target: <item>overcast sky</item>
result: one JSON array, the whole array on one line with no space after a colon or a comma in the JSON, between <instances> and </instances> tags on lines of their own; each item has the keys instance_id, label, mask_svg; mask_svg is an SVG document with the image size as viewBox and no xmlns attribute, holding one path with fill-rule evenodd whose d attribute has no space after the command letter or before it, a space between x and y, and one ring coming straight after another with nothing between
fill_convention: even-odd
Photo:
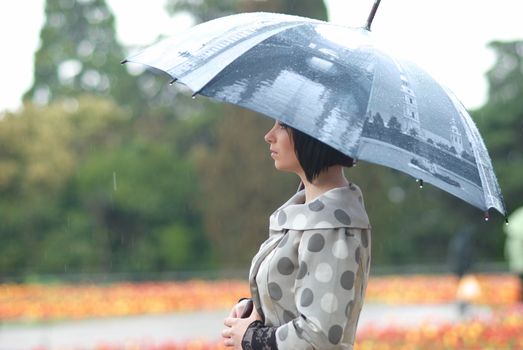
<instances>
[{"instance_id":1,"label":"overcast sky","mask_svg":"<svg viewBox=\"0 0 523 350\"><path fill-rule=\"evenodd\" d=\"M480 107L485 101L487 87L484 75L494 62L494 55L486 46L491 40L510 40L523 39L523 26L520 18L523 11L523 0L478 1L474 0L382 0L372 27L373 34L380 44L396 54L417 63L454 92L467 108ZM0 40L2 51L0 70L0 111L19 108L21 95L32 85L33 65L33 55L39 45L39 33L44 21L44 0L28 0L24 1L0 1ZM116 16L118 39L125 45L146 45L153 42L161 34L168 35L173 34L190 24L185 18L170 19L163 9L166 0L106 0ZM331 21L350 26L360 26L364 24L373 1L369 0L327 0Z\"/></svg>"}]
</instances>

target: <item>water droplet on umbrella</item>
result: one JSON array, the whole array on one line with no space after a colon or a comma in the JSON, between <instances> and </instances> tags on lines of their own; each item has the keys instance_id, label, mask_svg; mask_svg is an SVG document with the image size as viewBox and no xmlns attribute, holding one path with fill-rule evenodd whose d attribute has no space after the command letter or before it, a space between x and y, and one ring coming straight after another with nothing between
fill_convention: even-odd
<instances>
[{"instance_id":1,"label":"water droplet on umbrella","mask_svg":"<svg viewBox=\"0 0 523 350\"><path fill-rule=\"evenodd\" d=\"M484 219L485 221L489 221L489 214L490 213L486 212L484 214Z\"/></svg>"}]
</instances>

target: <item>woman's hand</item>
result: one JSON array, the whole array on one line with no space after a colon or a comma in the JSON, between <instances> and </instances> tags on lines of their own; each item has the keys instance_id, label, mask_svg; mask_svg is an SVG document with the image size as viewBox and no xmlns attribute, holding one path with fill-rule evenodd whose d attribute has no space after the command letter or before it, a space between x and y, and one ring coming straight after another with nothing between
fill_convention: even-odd
<instances>
[{"instance_id":1,"label":"woman's hand","mask_svg":"<svg viewBox=\"0 0 523 350\"><path fill-rule=\"evenodd\" d=\"M233 347L234 350L242 350L242 346L241 343L246 330L251 323L257 320L261 320L260 316L256 310L256 308L254 308L251 314L248 318L229 317L224 320L224 324L226 327L222 332L222 336L223 344L228 347ZM234 307L232 313L234 311Z\"/></svg>"}]
</instances>

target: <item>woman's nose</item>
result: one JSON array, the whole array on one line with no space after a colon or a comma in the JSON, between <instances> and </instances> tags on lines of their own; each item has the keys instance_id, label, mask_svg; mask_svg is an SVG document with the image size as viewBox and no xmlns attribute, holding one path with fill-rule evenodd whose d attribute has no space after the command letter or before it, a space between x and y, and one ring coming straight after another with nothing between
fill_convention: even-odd
<instances>
[{"instance_id":1,"label":"woman's nose","mask_svg":"<svg viewBox=\"0 0 523 350\"><path fill-rule=\"evenodd\" d=\"M265 135L264 138L265 142L269 143L270 144L274 142L274 135L273 133L276 126L275 124Z\"/></svg>"},{"instance_id":2,"label":"woman's nose","mask_svg":"<svg viewBox=\"0 0 523 350\"><path fill-rule=\"evenodd\" d=\"M267 135L266 133L264 137L265 142L270 143L268 144L272 143L272 134L271 136L272 128L268 133L267 131Z\"/></svg>"}]
</instances>

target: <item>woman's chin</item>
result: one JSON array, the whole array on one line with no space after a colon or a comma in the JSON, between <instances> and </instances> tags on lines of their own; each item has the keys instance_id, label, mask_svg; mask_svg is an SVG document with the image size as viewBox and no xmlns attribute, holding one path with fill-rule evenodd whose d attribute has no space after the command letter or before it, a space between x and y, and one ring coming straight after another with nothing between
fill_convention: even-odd
<instances>
[{"instance_id":1,"label":"woman's chin","mask_svg":"<svg viewBox=\"0 0 523 350\"><path fill-rule=\"evenodd\" d=\"M283 172L295 173L295 174L299 175L299 170L295 169L294 167L286 166L283 164L279 163L276 161L274 165L276 170Z\"/></svg>"},{"instance_id":2,"label":"woman's chin","mask_svg":"<svg viewBox=\"0 0 523 350\"><path fill-rule=\"evenodd\" d=\"M288 172L290 171L287 167L283 166L277 162L275 162L275 166L274 164L276 170L284 172Z\"/></svg>"}]
</instances>

